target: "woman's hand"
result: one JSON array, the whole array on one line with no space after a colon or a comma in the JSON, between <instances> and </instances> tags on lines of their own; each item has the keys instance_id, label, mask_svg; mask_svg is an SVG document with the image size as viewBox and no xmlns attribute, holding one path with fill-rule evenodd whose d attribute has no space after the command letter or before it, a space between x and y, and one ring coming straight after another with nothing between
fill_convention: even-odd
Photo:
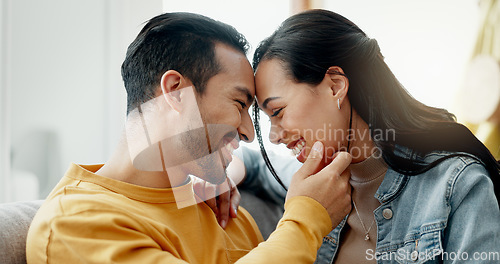
<instances>
[{"instance_id":1,"label":"woman's hand","mask_svg":"<svg viewBox=\"0 0 500 264\"><path fill-rule=\"evenodd\" d=\"M232 179L227 177L225 182L218 185L213 184L196 177L193 177L193 188L196 195L210 207L214 212L217 218L219 224L222 228L226 228L229 218L229 217L236 218L237 216L237 209L241 200L241 196Z\"/></svg>"}]
</instances>

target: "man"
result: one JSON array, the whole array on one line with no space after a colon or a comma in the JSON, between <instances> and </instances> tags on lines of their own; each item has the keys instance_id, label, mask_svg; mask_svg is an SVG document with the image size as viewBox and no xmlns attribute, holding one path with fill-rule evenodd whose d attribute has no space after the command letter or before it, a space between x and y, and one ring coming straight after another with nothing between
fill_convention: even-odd
<instances>
[{"instance_id":1,"label":"man","mask_svg":"<svg viewBox=\"0 0 500 264\"><path fill-rule=\"evenodd\" d=\"M121 70L128 96L128 103L126 128L118 147L106 164L86 166L73 164L38 212L30 228L27 244L27 263L245 263L312 263L324 235L328 234L350 210L350 187L348 183L349 174L344 171L350 162L349 155L340 154L330 165L318 173L317 166L323 155L322 145L318 144L302 168L295 174L288 193L285 213L274 233L264 242L251 216L243 209L225 224L225 230L219 226L215 215L205 203L196 203L197 197L193 192L190 174L216 184L226 180L225 169L231 160L232 149L238 147L238 138L248 141L253 140L253 129L248 110L255 93L252 69L245 55L247 43L243 36L230 26L196 14L180 13L168 13L150 19L129 48Z\"/></svg>"}]
</instances>

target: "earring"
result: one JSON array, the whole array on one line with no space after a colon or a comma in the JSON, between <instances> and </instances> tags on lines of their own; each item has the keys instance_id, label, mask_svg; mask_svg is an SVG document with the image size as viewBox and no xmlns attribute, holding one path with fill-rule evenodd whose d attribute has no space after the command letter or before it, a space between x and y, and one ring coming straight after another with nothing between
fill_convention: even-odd
<instances>
[{"instance_id":1,"label":"earring","mask_svg":"<svg viewBox=\"0 0 500 264\"><path fill-rule=\"evenodd\" d=\"M338 98L337 103L339 111L341 109L340 104L340 98Z\"/></svg>"}]
</instances>

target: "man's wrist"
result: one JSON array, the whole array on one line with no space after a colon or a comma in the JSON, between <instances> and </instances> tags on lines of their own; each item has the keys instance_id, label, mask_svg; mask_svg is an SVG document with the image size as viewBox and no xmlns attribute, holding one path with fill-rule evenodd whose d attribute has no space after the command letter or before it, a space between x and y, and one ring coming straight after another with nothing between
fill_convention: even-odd
<instances>
[{"instance_id":1,"label":"man's wrist","mask_svg":"<svg viewBox=\"0 0 500 264\"><path fill-rule=\"evenodd\" d=\"M332 229L332 222L330 217L325 207L317 201L312 198L305 196L296 196L287 200L285 204L285 212L283 216L282 220L292 220L306 225L313 230L316 230L321 238L327 235Z\"/></svg>"}]
</instances>

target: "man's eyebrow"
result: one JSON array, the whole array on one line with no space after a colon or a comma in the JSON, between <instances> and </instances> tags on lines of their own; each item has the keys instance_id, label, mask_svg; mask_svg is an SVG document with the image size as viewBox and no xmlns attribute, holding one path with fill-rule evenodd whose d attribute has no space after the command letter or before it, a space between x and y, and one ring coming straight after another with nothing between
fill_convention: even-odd
<instances>
[{"instance_id":1,"label":"man's eyebrow","mask_svg":"<svg viewBox=\"0 0 500 264\"><path fill-rule=\"evenodd\" d=\"M235 86L236 90L245 95L247 99L246 103L249 105L250 105L253 100L253 98L249 90L245 87L239 86Z\"/></svg>"},{"instance_id":2,"label":"man's eyebrow","mask_svg":"<svg viewBox=\"0 0 500 264\"><path fill-rule=\"evenodd\" d=\"M263 103L263 105L262 103L264 109L267 109L267 106L270 101L281 98L279 97L270 97L266 99L265 99Z\"/></svg>"}]
</instances>

